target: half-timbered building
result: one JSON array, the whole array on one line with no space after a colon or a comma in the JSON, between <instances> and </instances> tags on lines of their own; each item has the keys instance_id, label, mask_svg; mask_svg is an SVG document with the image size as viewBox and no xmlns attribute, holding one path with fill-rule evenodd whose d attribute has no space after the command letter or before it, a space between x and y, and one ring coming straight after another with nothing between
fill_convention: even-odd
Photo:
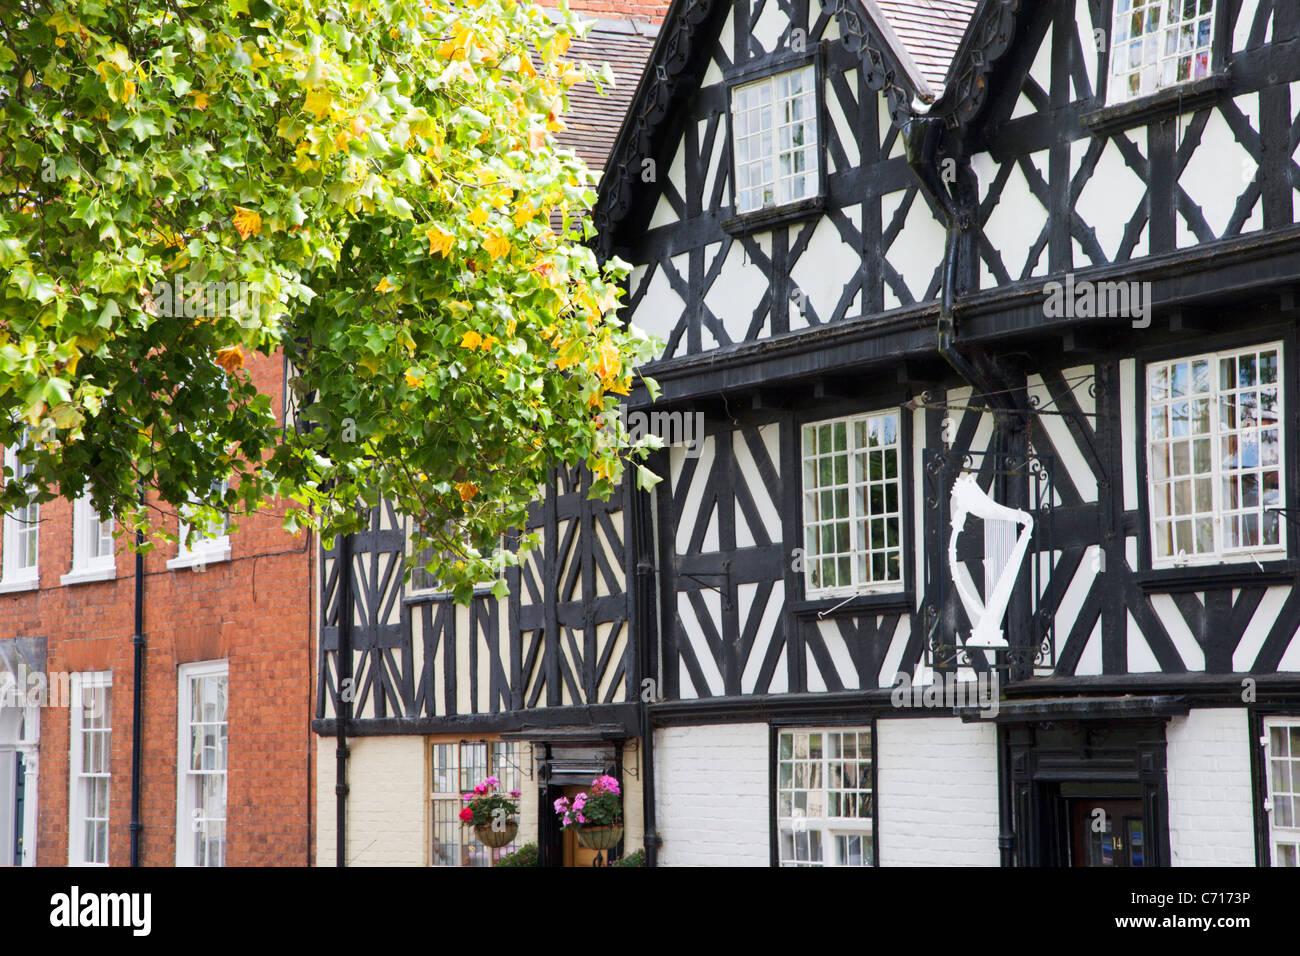
<instances>
[{"instance_id":1,"label":"half-timbered building","mask_svg":"<svg viewBox=\"0 0 1300 956\"><path fill-rule=\"evenodd\" d=\"M321 853L342 833L349 861L428 862L473 857L443 820L474 773L496 766L525 794L521 840L538 841L544 863L580 862L557 830L549 802L599 771L616 773L628 794L624 848L662 864L851 865L1296 865L1300 860L1300 361L1294 281L1300 270L1300 8L1266 0L679 0L668 9L606 166L595 215L601 252L632 263L624 314L665 344L649 368L663 395L632 395L631 409L704 419L698 439L657 454L658 487L589 502L583 474L559 474L533 513L545 546L511 577L510 600L458 606L401 578L405 539L398 515L378 509L370 530L324 555L318 720L321 778Z\"/></svg>"}]
</instances>

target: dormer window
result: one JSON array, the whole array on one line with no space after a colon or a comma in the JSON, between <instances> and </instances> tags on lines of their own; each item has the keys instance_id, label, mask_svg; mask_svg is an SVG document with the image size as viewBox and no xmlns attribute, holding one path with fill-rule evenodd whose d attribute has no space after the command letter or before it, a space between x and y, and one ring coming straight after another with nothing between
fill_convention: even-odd
<instances>
[{"instance_id":1,"label":"dormer window","mask_svg":"<svg viewBox=\"0 0 1300 956\"><path fill-rule=\"evenodd\" d=\"M737 214L744 215L781 207L818 196L820 188L816 67L810 63L795 69L777 73L732 87L731 101L735 180L734 199Z\"/></svg>"},{"instance_id":2,"label":"dormer window","mask_svg":"<svg viewBox=\"0 0 1300 956\"><path fill-rule=\"evenodd\" d=\"M1210 75L1213 68L1213 43L1216 0L1114 0L1113 40L1110 58L1109 100L1113 103L1125 102Z\"/></svg>"}]
</instances>

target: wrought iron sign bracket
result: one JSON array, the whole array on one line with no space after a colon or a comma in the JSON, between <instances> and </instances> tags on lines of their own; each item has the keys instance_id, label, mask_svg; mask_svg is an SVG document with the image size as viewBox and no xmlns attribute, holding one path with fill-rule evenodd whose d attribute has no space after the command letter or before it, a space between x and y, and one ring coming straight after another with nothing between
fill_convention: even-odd
<instances>
[{"instance_id":1,"label":"wrought iron sign bracket","mask_svg":"<svg viewBox=\"0 0 1300 956\"><path fill-rule=\"evenodd\" d=\"M722 596L724 609L731 610L730 589L730 561L725 559L722 563L723 570L719 572L680 572L680 577L692 580L704 589L714 591ZM706 582L704 578L722 578L724 584L720 587Z\"/></svg>"},{"instance_id":2,"label":"wrought iron sign bracket","mask_svg":"<svg viewBox=\"0 0 1300 956\"><path fill-rule=\"evenodd\" d=\"M502 757L502 762L516 770L525 778L531 780L535 777L533 769L535 762L534 745L530 743L528 747L529 758L527 762L527 767L522 767L509 758ZM478 743L489 744L488 740L480 740Z\"/></svg>"}]
</instances>

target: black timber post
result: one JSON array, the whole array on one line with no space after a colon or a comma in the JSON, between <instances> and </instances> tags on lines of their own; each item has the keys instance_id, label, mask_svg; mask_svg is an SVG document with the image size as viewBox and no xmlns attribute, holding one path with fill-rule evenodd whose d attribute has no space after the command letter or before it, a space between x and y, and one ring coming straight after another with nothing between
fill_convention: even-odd
<instances>
[{"instance_id":1,"label":"black timber post","mask_svg":"<svg viewBox=\"0 0 1300 956\"><path fill-rule=\"evenodd\" d=\"M352 663L351 642L352 608L351 569L351 535L341 534L336 545L338 584L338 613L337 666L338 690L336 701L336 867L346 867L346 813L349 788L347 782L347 764L349 753L347 741L347 725L352 716Z\"/></svg>"}]
</instances>

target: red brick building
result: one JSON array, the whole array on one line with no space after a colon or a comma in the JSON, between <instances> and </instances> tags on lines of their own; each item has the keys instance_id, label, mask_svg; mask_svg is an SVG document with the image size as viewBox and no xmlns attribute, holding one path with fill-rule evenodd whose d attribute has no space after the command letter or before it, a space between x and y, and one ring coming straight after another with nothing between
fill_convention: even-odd
<instances>
[{"instance_id":1,"label":"red brick building","mask_svg":"<svg viewBox=\"0 0 1300 956\"><path fill-rule=\"evenodd\" d=\"M314 708L319 548L315 536L286 534L273 507L190 555L164 544L143 559L141 582L143 665L140 701L138 861L141 865L309 865L314 861L316 742L310 726ZM44 504L33 515L4 518L0 546L0 865L127 865L131 864L135 624L137 592L136 556L99 527L87 504L59 500ZM649 0L575 0L570 7L598 23L592 35L572 47L574 57L611 61L620 84L603 97L587 84L575 88L563 140L596 169L602 166L668 3ZM283 415L284 371L280 358L256 357L248 363L255 382Z\"/></svg>"},{"instance_id":2,"label":"red brick building","mask_svg":"<svg viewBox=\"0 0 1300 956\"><path fill-rule=\"evenodd\" d=\"M239 521L237 530L186 556L166 543L143 559L142 591L144 654L142 683L139 860L141 864L309 865L312 851L311 733L314 538L286 534L273 510ZM119 541L109 557L85 541L94 536L88 509L60 499L39 507L33 573L29 536L20 536L17 518L7 518L0 567L0 671L15 679L0 706L0 864L130 863L132 774L133 640L136 605L136 557ZM249 362L255 383L282 408L283 370L281 359L257 357ZM44 701L38 699L35 671L49 675ZM97 686L76 706L79 686Z\"/></svg>"}]
</instances>

